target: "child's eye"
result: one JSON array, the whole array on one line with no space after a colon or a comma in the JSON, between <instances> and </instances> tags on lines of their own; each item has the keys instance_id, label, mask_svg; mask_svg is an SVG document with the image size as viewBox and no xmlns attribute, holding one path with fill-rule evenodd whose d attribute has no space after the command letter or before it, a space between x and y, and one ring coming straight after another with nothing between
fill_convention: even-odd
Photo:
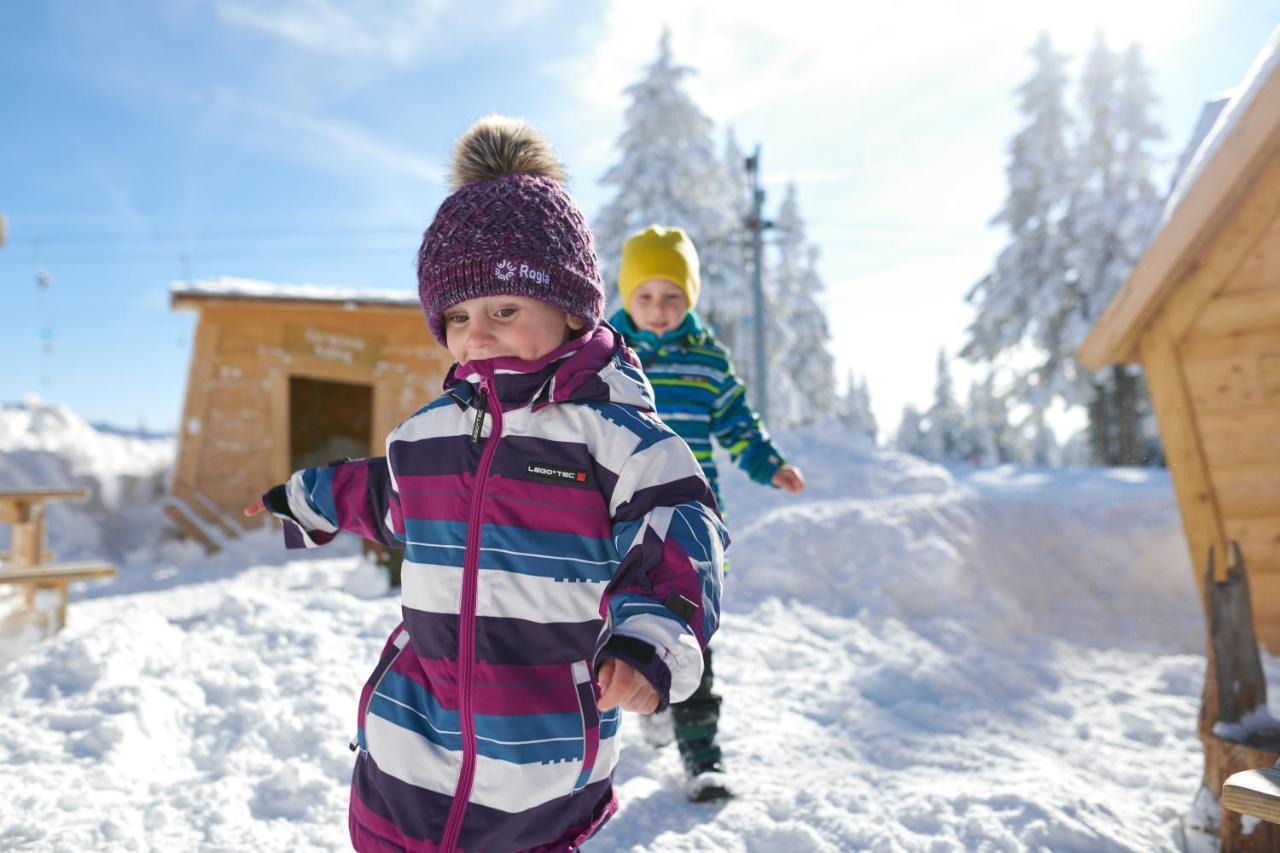
<instances>
[{"instance_id":1,"label":"child's eye","mask_svg":"<svg viewBox=\"0 0 1280 853\"><path fill-rule=\"evenodd\" d=\"M497 310L496 315L500 318L506 319L511 317L517 312L517 308L513 307L505 307Z\"/></svg>"},{"instance_id":2,"label":"child's eye","mask_svg":"<svg viewBox=\"0 0 1280 853\"><path fill-rule=\"evenodd\" d=\"M452 314L446 316L446 322L450 324L460 324L466 322L467 318L466 314Z\"/></svg>"}]
</instances>

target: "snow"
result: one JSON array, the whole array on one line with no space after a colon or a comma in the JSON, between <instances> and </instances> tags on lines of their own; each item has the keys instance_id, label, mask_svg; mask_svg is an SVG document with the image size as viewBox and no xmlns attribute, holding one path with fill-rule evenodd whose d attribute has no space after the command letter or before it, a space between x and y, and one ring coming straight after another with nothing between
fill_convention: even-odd
<instances>
[{"instance_id":1,"label":"snow","mask_svg":"<svg viewBox=\"0 0 1280 853\"><path fill-rule=\"evenodd\" d=\"M1213 157L1222 142L1236 125L1263 87L1280 68L1280 26L1273 31L1252 66L1228 103L1222 107L1212 128L1201 142L1197 151L1183 171L1181 176L1166 202L1161 222L1162 226L1170 220L1178 206Z\"/></svg>"},{"instance_id":2,"label":"snow","mask_svg":"<svg viewBox=\"0 0 1280 853\"><path fill-rule=\"evenodd\" d=\"M828 425L780 433L778 439L811 483L800 499L756 486L733 470L723 478L733 543L716 664L726 761L739 798L718 807L685 803L676 751L645 747L633 717L623 723L627 746L617 776L623 809L589 850L1168 850L1182 845L1182 821L1194 822L1202 756L1194 729L1204 665L1202 624L1168 477L1163 471L944 467L874 448L863 438ZM122 553L120 579L76 590L65 631L11 650L0 679L0 849L347 849L345 813L357 692L398 614L397 600L349 539L298 557L263 530L214 557L158 537ZM97 435L66 409L35 401L0 411L0 487L72 470L103 484L129 468L117 436ZM138 497L136 505L94 506L62 520L105 528L122 512L144 513L152 505ZM169 440L132 439L135 462L173 454ZM85 536L57 522L48 531L55 550L78 545ZM1280 675L1280 660L1265 658L1273 684Z\"/></svg>"},{"instance_id":3,"label":"snow","mask_svg":"<svg viewBox=\"0 0 1280 853\"><path fill-rule=\"evenodd\" d=\"M324 301L418 305L418 294L411 290L342 288L309 284L275 283L232 277L219 277L206 280L173 282L169 290L173 296L219 297L266 299L288 299Z\"/></svg>"}]
</instances>

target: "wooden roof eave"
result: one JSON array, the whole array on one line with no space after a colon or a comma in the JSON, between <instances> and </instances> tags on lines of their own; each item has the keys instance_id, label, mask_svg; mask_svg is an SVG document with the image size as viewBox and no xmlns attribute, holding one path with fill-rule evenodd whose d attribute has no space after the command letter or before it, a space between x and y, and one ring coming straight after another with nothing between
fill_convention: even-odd
<instances>
[{"instance_id":1,"label":"wooden roof eave","mask_svg":"<svg viewBox=\"0 0 1280 853\"><path fill-rule=\"evenodd\" d=\"M1077 352L1078 359L1087 369L1098 370L1111 363L1131 363L1139 361L1139 344L1143 331L1159 311L1172 289L1196 264L1199 256L1238 199L1249 190L1249 179L1262 165L1280 135L1280 63L1276 63L1220 139L1210 158L1202 167L1122 287L1118 291Z\"/></svg>"}]
</instances>

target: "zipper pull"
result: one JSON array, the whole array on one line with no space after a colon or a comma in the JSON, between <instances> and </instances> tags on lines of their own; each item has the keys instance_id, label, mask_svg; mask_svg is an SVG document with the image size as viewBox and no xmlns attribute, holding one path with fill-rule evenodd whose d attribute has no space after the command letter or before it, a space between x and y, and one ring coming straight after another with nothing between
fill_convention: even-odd
<instances>
[{"instance_id":1,"label":"zipper pull","mask_svg":"<svg viewBox=\"0 0 1280 853\"><path fill-rule=\"evenodd\" d=\"M487 408L487 391L481 387L479 396L476 406L477 412L476 417L471 435L471 443L476 444L480 440L485 416Z\"/></svg>"}]
</instances>

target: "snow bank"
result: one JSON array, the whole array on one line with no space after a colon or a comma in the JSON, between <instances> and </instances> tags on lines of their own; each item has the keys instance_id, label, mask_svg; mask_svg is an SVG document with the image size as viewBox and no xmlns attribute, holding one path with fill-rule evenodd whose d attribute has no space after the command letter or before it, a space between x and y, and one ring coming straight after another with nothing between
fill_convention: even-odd
<instances>
[{"instance_id":1,"label":"snow bank","mask_svg":"<svg viewBox=\"0 0 1280 853\"><path fill-rule=\"evenodd\" d=\"M83 485L90 489L91 497L83 501L51 501L47 505L46 545L60 560L99 558L118 560L132 552L154 546L168 527L160 510L176 448L173 438L145 438L98 430L68 408L30 396L20 405L0 405L0 488L33 488ZM0 543L7 548L8 530L0 530Z\"/></svg>"},{"instance_id":2,"label":"snow bank","mask_svg":"<svg viewBox=\"0 0 1280 853\"><path fill-rule=\"evenodd\" d=\"M906 454L877 450L831 423L778 436L785 453L806 472L811 485L799 500L761 487L732 471L725 478L726 503L734 539L728 585L735 605L753 604L775 596L845 616L964 621L975 640L999 644L1047 635L1102 646L1117 645L1198 651L1201 618L1168 472L1155 469L1108 470L942 467Z\"/></svg>"}]
</instances>

